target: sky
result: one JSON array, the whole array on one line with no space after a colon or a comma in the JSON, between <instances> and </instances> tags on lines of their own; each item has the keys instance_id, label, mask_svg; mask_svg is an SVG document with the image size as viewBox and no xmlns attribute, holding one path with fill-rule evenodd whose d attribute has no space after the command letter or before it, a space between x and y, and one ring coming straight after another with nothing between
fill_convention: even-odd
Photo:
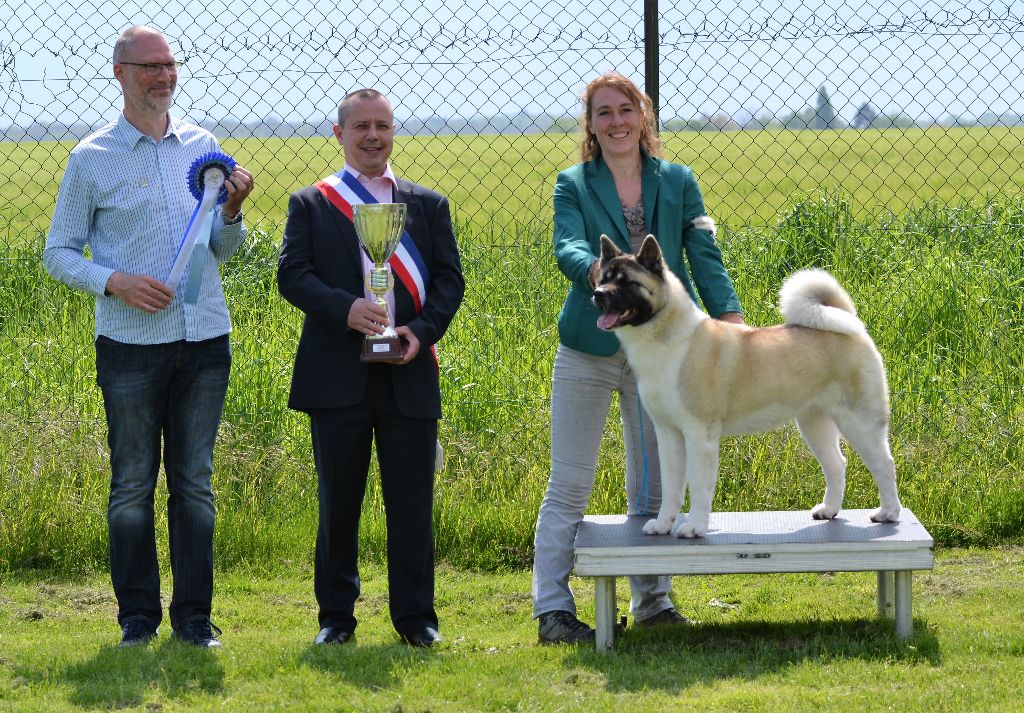
<instances>
[{"instance_id":1,"label":"sky","mask_svg":"<svg viewBox=\"0 0 1024 713\"><path fill-rule=\"evenodd\" d=\"M120 89L112 77L110 57L116 35L131 23L149 24L163 30L178 58L184 60L176 102L179 112L194 120L230 117L248 121L270 115L317 124L333 113L340 97L355 87L375 86L390 96L398 118L528 113L576 116L581 88L599 71L615 68L643 83L643 1L519 0L423 0L418 4L385 0L367 13L311 1L167 0L154 11L154 3L85 0L83 4L40 0L33 7L0 5L0 125L53 121L99 123L112 118L120 108ZM719 114L742 118L765 112L778 115L813 104L819 86L826 86L841 117L850 122L861 103L870 102L881 112L933 118L1010 111L1024 113L1024 0L996 4L919 0L913 4L872 0L721 0L673 5L660 0L661 119Z\"/></svg>"}]
</instances>

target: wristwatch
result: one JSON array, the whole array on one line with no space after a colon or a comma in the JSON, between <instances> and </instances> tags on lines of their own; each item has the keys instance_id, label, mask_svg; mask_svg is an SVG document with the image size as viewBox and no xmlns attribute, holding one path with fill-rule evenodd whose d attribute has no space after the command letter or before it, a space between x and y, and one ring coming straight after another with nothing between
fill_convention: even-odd
<instances>
[{"instance_id":1,"label":"wristwatch","mask_svg":"<svg viewBox=\"0 0 1024 713\"><path fill-rule=\"evenodd\" d=\"M233 217L229 218L224 215L223 210L221 213L222 219L224 225L233 225L241 222L243 216L243 212L240 208L237 213Z\"/></svg>"}]
</instances>

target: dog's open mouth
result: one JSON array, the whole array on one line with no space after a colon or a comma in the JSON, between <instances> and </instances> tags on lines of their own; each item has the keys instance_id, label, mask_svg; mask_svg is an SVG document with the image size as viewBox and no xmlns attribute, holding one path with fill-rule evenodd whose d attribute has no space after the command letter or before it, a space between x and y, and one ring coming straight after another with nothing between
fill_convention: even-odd
<instances>
[{"instance_id":1,"label":"dog's open mouth","mask_svg":"<svg viewBox=\"0 0 1024 713\"><path fill-rule=\"evenodd\" d=\"M624 324L634 313L634 309L626 309L621 312L610 310L600 315L597 321L597 326L604 330L612 330Z\"/></svg>"}]
</instances>

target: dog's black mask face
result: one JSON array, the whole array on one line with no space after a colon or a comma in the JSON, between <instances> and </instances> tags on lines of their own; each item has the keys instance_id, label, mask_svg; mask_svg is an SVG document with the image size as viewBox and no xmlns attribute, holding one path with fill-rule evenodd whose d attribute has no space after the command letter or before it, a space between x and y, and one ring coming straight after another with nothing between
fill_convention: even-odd
<instances>
[{"instance_id":1,"label":"dog's black mask face","mask_svg":"<svg viewBox=\"0 0 1024 713\"><path fill-rule=\"evenodd\" d=\"M659 290L665 267L660 249L653 236L647 236L637 256L621 252L607 236L602 236L602 251L599 280L593 294L593 304L603 312L596 325L605 330L613 330L623 326L638 326L650 320L657 310L656 294Z\"/></svg>"}]
</instances>

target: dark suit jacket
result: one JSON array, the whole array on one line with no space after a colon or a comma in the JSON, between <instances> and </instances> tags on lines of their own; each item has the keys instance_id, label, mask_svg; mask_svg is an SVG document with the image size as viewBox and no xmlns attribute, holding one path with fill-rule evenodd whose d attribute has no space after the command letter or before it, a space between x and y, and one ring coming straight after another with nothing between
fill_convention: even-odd
<instances>
[{"instance_id":1,"label":"dark suit jacket","mask_svg":"<svg viewBox=\"0 0 1024 713\"><path fill-rule=\"evenodd\" d=\"M352 406L364 399L368 365L359 360L364 335L347 327L347 316L354 300L365 295L359 244L353 224L314 187L308 187L291 195L277 276L280 294L306 314L298 345L288 406L301 411ZM421 343L415 360L404 366L390 366L398 409L407 417L433 419L442 417L438 376L430 347L441 339L459 307L464 293L464 282L447 200L442 195L406 180L398 179L394 201L408 204L406 229L421 253L430 277L423 311L417 316L412 298L399 279L395 281L395 326L408 325Z\"/></svg>"}]
</instances>

